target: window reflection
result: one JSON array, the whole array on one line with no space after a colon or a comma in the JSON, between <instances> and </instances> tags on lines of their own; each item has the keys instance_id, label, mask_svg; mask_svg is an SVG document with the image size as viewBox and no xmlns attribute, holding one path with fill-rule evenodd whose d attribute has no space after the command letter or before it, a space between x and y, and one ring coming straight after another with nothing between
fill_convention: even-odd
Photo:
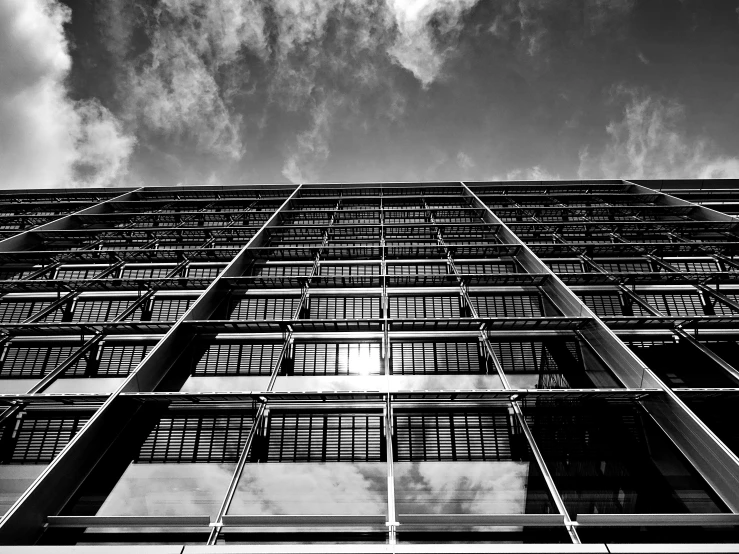
<instances>
[{"instance_id":1,"label":"window reflection","mask_svg":"<svg viewBox=\"0 0 739 554\"><path fill-rule=\"evenodd\" d=\"M578 514L619 513L650 513L721 512L727 510L724 505L642 408L631 404L616 404L603 401L559 402L542 400L525 406L526 417L549 470L571 516Z\"/></svg>"}]
</instances>

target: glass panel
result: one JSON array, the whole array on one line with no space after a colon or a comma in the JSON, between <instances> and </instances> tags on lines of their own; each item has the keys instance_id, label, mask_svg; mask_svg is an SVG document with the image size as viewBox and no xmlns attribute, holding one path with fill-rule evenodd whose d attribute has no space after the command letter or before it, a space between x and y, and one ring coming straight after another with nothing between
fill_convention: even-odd
<instances>
[{"instance_id":1,"label":"glass panel","mask_svg":"<svg viewBox=\"0 0 739 554\"><path fill-rule=\"evenodd\" d=\"M15 502L47 466L44 464L26 465L18 464L8 464L6 465L0 465L0 516L5 514Z\"/></svg>"},{"instance_id":2,"label":"glass panel","mask_svg":"<svg viewBox=\"0 0 739 554\"><path fill-rule=\"evenodd\" d=\"M466 374L460 374L458 375L391 375L388 379L388 384L391 391L414 390L457 390L480 389L500 389L504 387L498 375Z\"/></svg>"},{"instance_id":3,"label":"glass panel","mask_svg":"<svg viewBox=\"0 0 739 554\"><path fill-rule=\"evenodd\" d=\"M43 392L47 393L111 393L118 389L125 380L125 378L59 378L52 382L50 386Z\"/></svg>"},{"instance_id":4,"label":"glass panel","mask_svg":"<svg viewBox=\"0 0 739 554\"><path fill-rule=\"evenodd\" d=\"M232 391L236 392L255 391L263 391L267 390L270 378L269 376L233 376L211 377L204 377L190 376L181 388L181 392L225 392Z\"/></svg>"},{"instance_id":5,"label":"glass panel","mask_svg":"<svg viewBox=\"0 0 739 554\"><path fill-rule=\"evenodd\" d=\"M228 513L235 514L352 515L379 515L387 513L387 465L383 462L360 462L312 463L247 464Z\"/></svg>"},{"instance_id":6,"label":"glass panel","mask_svg":"<svg viewBox=\"0 0 739 554\"><path fill-rule=\"evenodd\" d=\"M538 466L531 456L528 444L521 430L506 408L495 408L482 412L394 412L395 436L394 468L396 509L402 521L402 514L497 514L556 513Z\"/></svg>"},{"instance_id":7,"label":"glass panel","mask_svg":"<svg viewBox=\"0 0 739 554\"><path fill-rule=\"evenodd\" d=\"M278 376L274 386L274 391L330 391L334 390L351 391L387 391L388 382L386 377L382 375L350 375L326 376L294 375L292 376Z\"/></svg>"},{"instance_id":8,"label":"glass panel","mask_svg":"<svg viewBox=\"0 0 739 554\"><path fill-rule=\"evenodd\" d=\"M2 379L0 382L0 394L23 394L27 392L41 380L39 379Z\"/></svg>"},{"instance_id":9,"label":"glass panel","mask_svg":"<svg viewBox=\"0 0 739 554\"><path fill-rule=\"evenodd\" d=\"M629 404L616 404L594 400L589 402L540 402L525 407L526 417L549 470L572 518L579 514L614 513L656 513L723 512L727 508L642 408Z\"/></svg>"},{"instance_id":10,"label":"glass panel","mask_svg":"<svg viewBox=\"0 0 739 554\"><path fill-rule=\"evenodd\" d=\"M144 464L132 463L125 471L96 514L101 516L166 515L216 515L232 477L236 464L194 463L164 463Z\"/></svg>"}]
</instances>

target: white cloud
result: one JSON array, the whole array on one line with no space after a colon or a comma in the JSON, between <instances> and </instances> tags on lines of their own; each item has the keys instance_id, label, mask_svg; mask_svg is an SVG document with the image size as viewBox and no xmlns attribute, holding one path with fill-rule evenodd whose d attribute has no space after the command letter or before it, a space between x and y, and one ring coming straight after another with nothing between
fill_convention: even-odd
<instances>
[{"instance_id":1,"label":"white cloud","mask_svg":"<svg viewBox=\"0 0 739 554\"><path fill-rule=\"evenodd\" d=\"M398 29L397 38L387 52L397 63L409 71L426 87L439 78L446 60L451 52L451 48L443 47L436 42L430 25L432 18L439 27L439 32L444 35L451 35L453 41L459 35L463 16L477 4L478 0L390 0L389 5Z\"/></svg>"},{"instance_id":2,"label":"white cloud","mask_svg":"<svg viewBox=\"0 0 739 554\"><path fill-rule=\"evenodd\" d=\"M508 172L506 176L506 180L539 180L543 181L550 180L556 180L560 179L560 176L552 173L538 165L532 166L534 167L523 169L519 168Z\"/></svg>"},{"instance_id":3,"label":"white cloud","mask_svg":"<svg viewBox=\"0 0 739 554\"><path fill-rule=\"evenodd\" d=\"M265 51L264 24L259 6L250 1L232 0L225 2L212 2L204 0L164 0L155 7L148 30L151 48L132 68L125 84L126 118L130 123L193 149L198 153L213 155L222 159L239 160L244 152L242 118L233 107L231 100L247 86L249 78L248 70L239 62L244 50L262 55Z\"/></svg>"},{"instance_id":4,"label":"white cloud","mask_svg":"<svg viewBox=\"0 0 739 554\"><path fill-rule=\"evenodd\" d=\"M53 0L6 0L0 3L0 138L0 165L3 169L2 188L19 188L120 184L133 146L133 139L125 135L120 125L110 113L97 102L74 103L68 96L65 82L71 67L68 43L63 32L63 25L70 17L69 10Z\"/></svg>"},{"instance_id":5,"label":"white cloud","mask_svg":"<svg viewBox=\"0 0 739 554\"><path fill-rule=\"evenodd\" d=\"M720 178L739 177L739 158L726 156L718 152L717 147L706 137L689 137L684 125L685 108L677 101L622 87L616 90L616 97L626 99L622 120L610 122L606 128L608 142L600 152L592 155L589 148L583 148L580 153L580 165L578 173L581 178Z\"/></svg>"},{"instance_id":6,"label":"white cloud","mask_svg":"<svg viewBox=\"0 0 739 554\"><path fill-rule=\"evenodd\" d=\"M465 172L475 167L475 164L473 160L467 153L460 151L456 157L456 161L461 170L465 171Z\"/></svg>"},{"instance_id":7,"label":"white cloud","mask_svg":"<svg viewBox=\"0 0 739 554\"><path fill-rule=\"evenodd\" d=\"M286 160L281 173L293 183L299 183L315 181L320 167L326 160L330 154L329 143L331 128L331 122L334 111L337 107L337 101L330 99L326 99L311 111L312 123L309 129L298 134L295 146Z\"/></svg>"}]
</instances>

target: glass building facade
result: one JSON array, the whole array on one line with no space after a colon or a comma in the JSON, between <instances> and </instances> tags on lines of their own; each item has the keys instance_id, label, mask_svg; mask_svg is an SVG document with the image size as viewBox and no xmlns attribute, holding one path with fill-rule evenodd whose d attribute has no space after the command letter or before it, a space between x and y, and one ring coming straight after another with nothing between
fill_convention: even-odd
<instances>
[{"instance_id":1,"label":"glass building facade","mask_svg":"<svg viewBox=\"0 0 739 554\"><path fill-rule=\"evenodd\" d=\"M739 551L739 300L739 183L728 181L614 181L322 184L0 192L0 552L71 551L127 547L186 554L210 552L651 552Z\"/></svg>"}]
</instances>

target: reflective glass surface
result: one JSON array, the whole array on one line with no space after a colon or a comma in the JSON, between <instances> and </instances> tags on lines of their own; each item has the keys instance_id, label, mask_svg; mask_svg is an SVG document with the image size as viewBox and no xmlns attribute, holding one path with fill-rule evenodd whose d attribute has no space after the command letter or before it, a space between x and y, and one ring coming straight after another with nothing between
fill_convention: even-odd
<instances>
[{"instance_id":1,"label":"reflective glass surface","mask_svg":"<svg viewBox=\"0 0 739 554\"><path fill-rule=\"evenodd\" d=\"M578 514L619 513L654 513L719 512L726 511L726 507L642 408L631 404L613 404L603 401L561 403L551 402L525 407L526 417L549 470L571 516Z\"/></svg>"},{"instance_id":2,"label":"reflective glass surface","mask_svg":"<svg viewBox=\"0 0 739 554\"><path fill-rule=\"evenodd\" d=\"M125 380L123 377L117 378L108 377L106 378L97 377L93 378L61 378L54 380L44 392L49 393L111 393L118 389Z\"/></svg>"},{"instance_id":3,"label":"reflective glass surface","mask_svg":"<svg viewBox=\"0 0 739 554\"><path fill-rule=\"evenodd\" d=\"M387 513L387 465L383 463L361 462L345 463L269 463L247 464L239 481L237 490L228 514L350 515L379 515Z\"/></svg>"},{"instance_id":4,"label":"reflective glass surface","mask_svg":"<svg viewBox=\"0 0 739 554\"><path fill-rule=\"evenodd\" d=\"M96 515L105 516L133 516L216 515L226 492L236 464L197 463L159 464L145 464L131 463L105 500Z\"/></svg>"},{"instance_id":5,"label":"reflective glass surface","mask_svg":"<svg viewBox=\"0 0 739 554\"><path fill-rule=\"evenodd\" d=\"M5 514L12 505L41 473L46 468L45 464L24 465L16 464L9 464L5 465L0 465L0 516Z\"/></svg>"}]
</instances>

